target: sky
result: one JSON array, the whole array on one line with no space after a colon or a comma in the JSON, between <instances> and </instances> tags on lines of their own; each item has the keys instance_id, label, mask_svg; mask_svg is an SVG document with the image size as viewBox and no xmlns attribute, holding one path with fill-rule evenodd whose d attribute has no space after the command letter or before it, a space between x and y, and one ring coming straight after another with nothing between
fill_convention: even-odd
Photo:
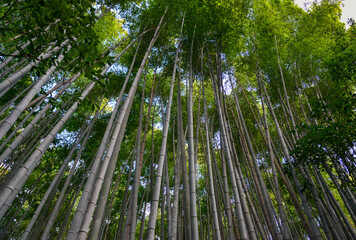
<instances>
[{"instance_id":1,"label":"sky","mask_svg":"<svg viewBox=\"0 0 356 240\"><path fill-rule=\"evenodd\" d=\"M342 14L341 21L345 22L346 23L348 18L352 18L356 20L356 0L344 0L343 3L344 7L342 7Z\"/></svg>"},{"instance_id":2,"label":"sky","mask_svg":"<svg viewBox=\"0 0 356 240\"><path fill-rule=\"evenodd\" d=\"M343 4L342 8L342 12L341 21L347 24L347 22L348 18L352 18L356 20L356 0L341 0ZM305 10L307 10L311 5L314 1L315 0L294 0L297 5Z\"/></svg>"}]
</instances>

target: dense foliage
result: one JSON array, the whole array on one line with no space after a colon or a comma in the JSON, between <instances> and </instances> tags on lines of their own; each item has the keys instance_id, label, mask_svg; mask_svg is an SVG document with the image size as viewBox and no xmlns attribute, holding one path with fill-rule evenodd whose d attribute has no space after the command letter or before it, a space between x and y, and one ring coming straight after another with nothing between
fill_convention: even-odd
<instances>
[{"instance_id":1,"label":"dense foliage","mask_svg":"<svg viewBox=\"0 0 356 240\"><path fill-rule=\"evenodd\" d=\"M174 0L119 1L113 0L4 0L0 7L0 239L219 239L356 239L356 138L356 90L355 73L356 51L356 24L351 18L347 26L340 21L340 1L322 0L305 12L291 0Z\"/></svg>"}]
</instances>

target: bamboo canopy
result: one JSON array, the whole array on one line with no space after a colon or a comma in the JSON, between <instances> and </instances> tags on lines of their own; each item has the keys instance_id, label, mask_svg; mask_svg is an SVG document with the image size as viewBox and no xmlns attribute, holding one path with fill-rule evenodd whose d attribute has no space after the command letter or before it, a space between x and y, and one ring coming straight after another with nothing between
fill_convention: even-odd
<instances>
[{"instance_id":1,"label":"bamboo canopy","mask_svg":"<svg viewBox=\"0 0 356 240\"><path fill-rule=\"evenodd\" d=\"M313 4L307 12L298 7L293 0L228 0L224 1L176 0L117 1L113 0L37 0L16 1L6 0L1 3L0 14L0 239L64 239L68 240L103 239L166 239L173 240L224 239L235 240L356 239L356 118L355 99L356 25L350 18L347 28L340 20L340 1L323 0Z\"/></svg>"}]
</instances>

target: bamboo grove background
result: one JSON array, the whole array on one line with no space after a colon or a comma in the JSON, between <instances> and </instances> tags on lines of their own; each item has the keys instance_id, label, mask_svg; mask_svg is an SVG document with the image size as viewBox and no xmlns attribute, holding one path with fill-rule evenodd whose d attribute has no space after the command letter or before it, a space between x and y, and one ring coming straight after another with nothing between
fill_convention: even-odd
<instances>
[{"instance_id":1,"label":"bamboo grove background","mask_svg":"<svg viewBox=\"0 0 356 240\"><path fill-rule=\"evenodd\" d=\"M0 7L0 239L215 239L356 239L355 89L356 35L355 23L351 18L347 28L340 20L340 2L327 0L314 4L307 13L295 5L292 0L233 0L217 1L195 0L120 1L110 0L3 0Z\"/></svg>"}]
</instances>

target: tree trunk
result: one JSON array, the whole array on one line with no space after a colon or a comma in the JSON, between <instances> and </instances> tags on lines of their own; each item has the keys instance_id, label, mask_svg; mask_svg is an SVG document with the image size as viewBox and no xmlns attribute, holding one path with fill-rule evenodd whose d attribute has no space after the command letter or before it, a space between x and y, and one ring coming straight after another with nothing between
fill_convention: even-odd
<instances>
[{"instance_id":1,"label":"tree trunk","mask_svg":"<svg viewBox=\"0 0 356 240\"><path fill-rule=\"evenodd\" d=\"M54 139L56 135L60 130L64 124L70 117L77 108L79 103L77 100L62 118L55 126L50 133L38 147L31 155L27 161L19 170L16 175L10 181L6 186L1 193L0 202L0 218L2 218L5 213L10 206L14 199L25 183L29 176L32 172L40 160L41 157L45 151L49 146ZM79 99L82 101L89 93L95 85L95 83L91 83L84 91Z\"/></svg>"}]
</instances>

